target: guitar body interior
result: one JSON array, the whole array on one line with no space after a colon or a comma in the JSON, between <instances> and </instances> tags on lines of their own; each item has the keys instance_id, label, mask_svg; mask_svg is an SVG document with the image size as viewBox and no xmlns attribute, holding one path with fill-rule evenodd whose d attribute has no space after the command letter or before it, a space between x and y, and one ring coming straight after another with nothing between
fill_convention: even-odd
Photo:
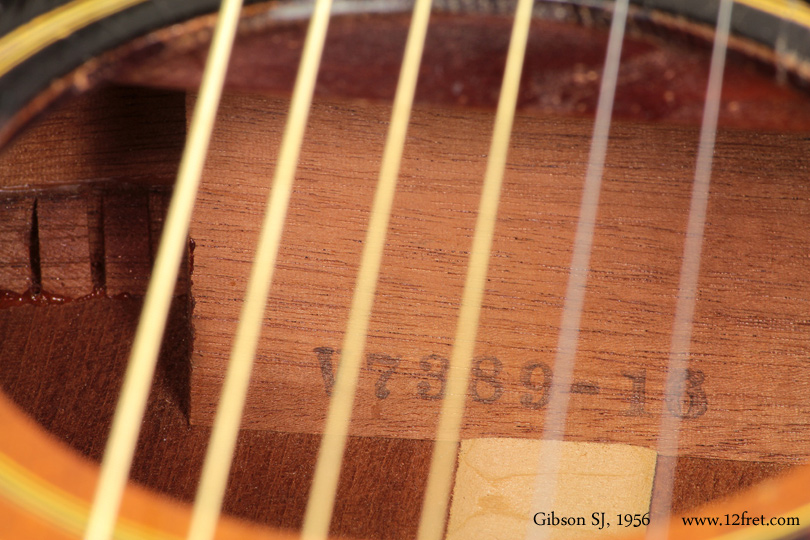
<instances>
[{"instance_id":1,"label":"guitar body interior","mask_svg":"<svg viewBox=\"0 0 810 540\"><path fill-rule=\"evenodd\" d=\"M808 403L810 200L808 193L810 101L803 89L802 67L745 38L734 38L724 81L689 366L680 398L666 398L664 388L710 53L706 27L665 13L635 7L623 50L565 439L574 442L618 443L655 449L661 414L681 418L680 455L658 457L657 471L676 469L672 512L682 513L787 471L808 459ZM0 157L0 290L0 380L5 394L47 430L92 461L101 457L154 258L214 18L206 16L137 39L59 78L7 121L1 136L10 141ZM453 339L511 25L511 7L492 4L454 13L445 5L431 21L369 332L331 533L366 538L403 538L415 535ZM349 5L332 21L295 186L223 511L273 528L296 530L300 527L344 333L410 16L395 6L354 14ZM538 4L528 47L479 329L462 438L540 438L542 433L599 88L609 16L597 8ZM287 5L246 7L226 86L132 473L132 480L183 502L194 495L248 275L306 27ZM92 492L93 472L80 481L58 480L86 500ZM167 518L169 529L181 536L184 519ZM228 522L221 534L249 534ZM45 105L58 101L47 116L39 114ZM62 98L92 88L72 102ZM799 505L788 500L781 513Z\"/></svg>"}]
</instances>

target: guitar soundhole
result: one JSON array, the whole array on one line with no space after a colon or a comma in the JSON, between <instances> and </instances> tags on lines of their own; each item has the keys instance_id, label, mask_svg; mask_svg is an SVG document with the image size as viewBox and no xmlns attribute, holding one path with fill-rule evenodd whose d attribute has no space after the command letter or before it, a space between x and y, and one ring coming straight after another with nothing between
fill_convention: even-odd
<instances>
[{"instance_id":1,"label":"guitar soundhole","mask_svg":"<svg viewBox=\"0 0 810 540\"><path fill-rule=\"evenodd\" d=\"M660 460L659 467L677 467L674 512L686 510L786 470L806 457L804 412L806 339L806 219L810 212L805 190L810 101L801 89L776 82L775 69L747 42L737 41L726 72L693 354L699 363L683 373L684 398L663 396L663 379L709 56L708 46L689 25L654 26L638 18L625 41L581 344L572 396L569 440L621 442L654 447L659 414L683 419L683 457ZM206 23L189 23L186 34L163 30L125 47L90 77L107 79L89 94L58 107L21 135L0 157L0 291L0 380L5 392L46 428L91 459L100 460L160 233L210 30ZM413 537L429 465L432 431L444 389L453 328L511 23L505 15L436 14L432 20L362 375L331 533L373 538ZM224 508L229 513L284 529L300 526L339 350L409 17L379 14L338 16L330 30L263 338ZM556 336L607 35L603 13L565 8L560 20L540 18L533 22L491 268L463 435L537 438L549 399ZM304 24L267 20L257 11L243 22L184 262L132 473L135 480L185 501L193 498L258 225L304 34ZM780 419L767 405L776 400L794 416ZM786 422L799 425L787 441L775 436Z\"/></svg>"}]
</instances>

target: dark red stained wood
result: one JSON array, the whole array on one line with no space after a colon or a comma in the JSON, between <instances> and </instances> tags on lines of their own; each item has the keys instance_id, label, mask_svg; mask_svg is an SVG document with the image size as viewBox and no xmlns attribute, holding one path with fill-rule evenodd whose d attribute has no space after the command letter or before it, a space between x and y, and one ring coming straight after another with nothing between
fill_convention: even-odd
<instances>
[{"instance_id":1,"label":"dark red stained wood","mask_svg":"<svg viewBox=\"0 0 810 540\"><path fill-rule=\"evenodd\" d=\"M139 299L96 298L62 305L31 305L0 310L0 387L42 425L94 460L101 457L140 307ZM414 537L432 446L430 441L352 437L349 442L341 477L338 499L332 533L371 539ZM187 375L189 332L185 297L175 301L131 476L140 483L188 502L193 498L209 432L206 428L188 425L183 409L182 396ZM239 439L225 503L227 513L290 530L300 528L319 441L318 435L243 431ZM733 492L738 486L785 471L786 465L683 458L677 463L675 513Z\"/></svg>"},{"instance_id":2,"label":"dark red stained wood","mask_svg":"<svg viewBox=\"0 0 810 540\"><path fill-rule=\"evenodd\" d=\"M142 188L103 194L103 226L106 288L109 295L125 294L141 295L145 293L151 269L151 249L148 195Z\"/></svg>"},{"instance_id":3,"label":"dark red stained wood","mask_svg":"<svg viewBox=\"0 0 810 540\"><path fill-rule=\"evenodd\" d=\"M71 299L90 294L93 290L88 222L87 196L78 194L62 195L39 197L37 208L42 288L49 294Z\"/></svg>"},{"instance_id":4,"label":"dark red stained wood","mask_svg":"<svg viewBox=\"0 0 810 540\"><path fill-rule=\"evenodd\" d=\"M8 194L4 196L0 195L0 212L2 216L0 220L0 292L7 291L12 293L21 294L30 289L33 283L30 248L32 222L35 200L33 195L19 195Z\"/></svg>"},{"instance_id":5,"label":"dark red stained wood","mask_svg":"<svg viewBox=\"0 0 810 540\"><path fill-rule=\"evenodd\" d=\"M628 120L659 121L699 125L707 81L710 50L695 40L657 28L633 28L625 39L614 107L614 117ZM417 103L493 109L498 97L512 21L510 16L453 15L436 13L431 18L416 97ZM551 20L534 20L528 45L519 98L519 109L561 115L589 116L595 113L608 30L600 25L592 27ZM393 97L410 16L396 15L342 16L331 21L316 91L321 96L389 101ZM774 84L773 69L732 53L726 66L720 115L720 126L756 129L807 130L810 125L810 103L805 93L788 86ZM227 83L230 89L245 92L286 93L291 90L305 32L303 24L265 20L244 24L242 33L236 43ZM115 79L121 82L185 89L198 87L209 34L202 21L189 27L196 38L179 40L176 32L158 33L144 43L144 54L135 48L119 68ZM155 40L165 40L167 45L155 54Z\"/></svg>"},{"instance_id":6,"label":"dark red stained wood","mask_svg":"<svg viewBox=\"0 0 810 540\"><path fill-rule=\"evenodd\" d=\"M0 311L0 375L3 385L45 425L89 455L100 456L138 310L138 300L97 299L63 306L29 306ZM430 442L356 437L350 441L340 487L342 497L333 524L333 532L372 538L411 536L416 525ZM204 451L207 428L187 426L189 329L186 298L174 307L173 324L159 369L133 473L136 479L187 500L192 496ZM317 435L243 431L238 447L225 510L266 523L295 528L300 524L318 442ZM505 50L506 20L495 21L479 32L474 24L442 26L441 17L434 17L433 44L424 68L420 99L462 105L491 107L499 78L497 66ZM626 67L620 80L619 116L695 123L699 117L705 77L705 53L700 61L656 49L661 44L640 40L625 47ZM366 25L362 19L333 26L330 51L319 91L325 95L342 94L385 99L391 96L404 34L404 16ZM589 38L577 29L568 34L537 23L538 34L549 36L551 42L530 45L531 51L546 54L548 64L531 64L523 83L522 107L554 112L586 114L594 107L602 37ZM722 118L726 125L779 126L789 129L806 129L809 115L802 95L786 88L766 88L767 78L749 65L728 70ZM788 465L681 458L676 471L676 512L729 492L753 479L777 473ZM121 239L120 246L136 246L132 250L112 248L113 252L131 260L140 275L148 267L155 229L154 214L144 219L142 203L131 207L126 225L112 225L98 204L89 215L101 224L96 231L112 226L112 238ZM278 59L280 73L294 65L302 28L294 27L267 36L247 35L256 57L271 67ZM173 50L159 58L161 72L151 82L160 82L160 76L177 76L177 86L186 87L198 74L187 70L205 47L202 43L199 49L172 59ZM277 90L292 80L268 69L234 74L234 88ZM112 156L126 155L126 136L107 146L104 161L90 162L91 178L110 175L124 178ZM127 266L119 264L112 274L113 291L137 293L143 281L128 276ZM149 164L161 147L147 126L140 141L153 141L137 164L146 176L154 173ZM372 38L361 54L351 53L346 45L362 33ZM466 46L441 51L441 37L455 35ZM105 243L91 235L89 252L96 253ZM22 171L30 156L12 163L10 170ZM173 131L167 153L176 153L177 131ZM133 222L142 233L147 220L146 235L122 230ZM387 57L377 45L396 42ZM166 180L168 168L158 168L154 179ZM447 76L462 84L444 85L438 75ZM470 66L494 66L471 76ZM104 146L105 131L100 131L95 142ZM774 112L770 104L784 104L783 112ZM564 59L575 61L567 66L553 64ZM138 118L129 116L121 132ZM574 55L572 46L583 45Z\"/></svg>"},{"instance_id":7,"label":"dark red stained wood","mask_svg":"<svg viewBox=\"0 0 810 540\"><path fill-rule=\"evenodd\" d=\"M714 500L730 496L767 479L791 470L791 465L783 463L751 462L724 460L709 460L685 457L675 459L671 457L659 457L656 469L656 477L652 493L660 495L661 485L661 477L666 474L671 474L672 467L675 466L675 479L672 496L672 512L676 514L696 509ZM746 509L740 508L740 512Z\"/></svg>"},{"instance_id":8,"label":"dark red stained wood","mask_svg":"<svg viewBox=\"0 0 810 540\"><path fill-rule=\"evenodd\" d=\"M94 289L99 290L105 290L105 262L104 245L103 196L101 192L91 190L86 196L88 231L88 248L90 256L91 274Z\"/></svg>"},{"instance_id":9,"label":"dark red stained wood","mask_svg":"<svg viewBox=\"0 0 810 540\"><path fill-rule=\"evenodd\" d=\"M163 228L171 196L171 189L161 186L154 186L149 189L148 194L149 229L150 239L150 252L151 262L156 259L158 248L161 241ZM187 294L189 286L189 257L187 251L184 255L177 277L177 283L175 289L177 295Z\"/></svg>"},{"instance_id":10,"label":"dark red stained wood","mask_svg":"<svg viewBox=\"0 0 810 540\"><path fill-rule=\"evenodd\" d=\"M0 310L0 335L10 337L0 341L0 387L32 415L39 423L88 456L98 460L102 454L140 307L140 299L95 298L61 305L31 305ZM428 442L361 438L353 438L349 444L340 487L340 501L335 516L333 533L369 538L400 538L402 533L414 536L431 447ZM182 403L190 344L186 298L180 296L175 302L132 472L133 479L186 501L193 499L210 430L188 425ZM278 527L294 529L300 528L319 441L316 435L247 431L240 435L225 504L228 513Z\"/></svg>"},{"instance_id":11,"label":"dark red stained wood","mask_svg":"<svg viewBox=\"0 0 810 540\"><path fill-rule=\"evenodd\" d=\"M723 459L789 461L806 454L806 333L807 272L803 260L810 244L806 191L807 143L800 134L757 134L723 129L718 133L692 344L687 404L662 400L693 174L698 131L690 127L616 123L605 165L574 376L577 387L569 408L566 434L571 440L627 443L656 448L660 414L685 416L681 450L685 455ZM406 145L354 405L352 435L432 439L439 410L441 359L450 356L493 117L485 112L415 107ZM375 104L316 100L302 151L260 339L243 425L251 429L320 432L327 409L330 374L336 367L358 269L389 110ZM478 334L462 437L540 437L567 279L592 126L588 121L521 114L515 119ZM287 101L256 95L227 95L223 100L191 230L197 243L193 280L195 344L192 375L191 422L210 425L225 372L261 220Z\"/></svg>"},{"instance_id":12,"label":"dark red stained wood","mask_svg":"<svg viewBox=\"0 0 810 540\"><path fill-rule=\"evenodd\" d=\"M55 109L52 113L39 119L29 130L19 136L15 144L2 149L0 153L0 188L18 188L51 185L63 186L97 182L140 183L170 185L174 180L185 133L184 96L180 93L141 88L107 87L101 91L92 92Z\"/></svg>"}]
</instances>

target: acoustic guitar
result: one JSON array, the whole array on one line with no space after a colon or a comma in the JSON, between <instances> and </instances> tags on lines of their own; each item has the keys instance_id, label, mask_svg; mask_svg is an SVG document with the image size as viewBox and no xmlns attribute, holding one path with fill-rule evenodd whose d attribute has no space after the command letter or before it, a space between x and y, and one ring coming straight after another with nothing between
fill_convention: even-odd
<instances>
[{"instance_id":1,"label":"acoustic guitar","mask_svg":"<svg viewBox=\"0 0 810 540\"><path fill-rule=\"evenodd\" d=\"M557 538L623 535L654 538L804 538L810 522L807 403L809 203L808 188L810 6L799 0L585 2L479 1L346 1L225 3L155 0L0 2L0 290L0 377L0 538Z\"/></svg>"}]
</instances>

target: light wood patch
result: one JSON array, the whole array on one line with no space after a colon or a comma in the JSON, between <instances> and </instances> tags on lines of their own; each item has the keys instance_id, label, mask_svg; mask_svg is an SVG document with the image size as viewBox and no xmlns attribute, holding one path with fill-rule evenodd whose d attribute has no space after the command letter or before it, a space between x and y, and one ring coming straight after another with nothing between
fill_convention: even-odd
<instances>
[{"instance_id":1,"label":"light wood patch","mask_svg":"<svg viewBox=\"0 0 810 540\"><path fill-rule=\"evenodd\" d=\"M654 451L638 447L590 443L548 442L536 440L494 438L465 440L461 442L446 540L493 540L507 538L543 538L553 539L615 536L644 529L640 524L649 507L657 456ZM560 445L560 468L556 477L543 467L551 445ZM635 527L632 516L628 527L624 518L627 514L640 517ZM542 500L553 488L556 493L554 500Z\"/></svg>"}]
</instances>

